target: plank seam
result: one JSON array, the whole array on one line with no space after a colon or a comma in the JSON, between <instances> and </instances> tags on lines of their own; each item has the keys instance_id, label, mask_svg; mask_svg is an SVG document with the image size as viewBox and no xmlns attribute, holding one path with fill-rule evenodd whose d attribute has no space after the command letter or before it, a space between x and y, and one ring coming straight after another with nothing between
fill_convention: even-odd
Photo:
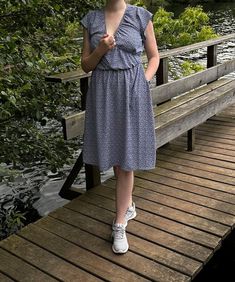
<instances>
[{"instance_id":1,"label":"plank seam","mask_svg":"<svg viewBox=\"0 0 235 282\"><path fill-rule=\"evenodd\" d=\"M42 272L56 280L59 281L63 282L64 281L56 277L52 274L43 269L42 269L35 265L30 262L29 262L25 259L11 251L6 248L4 248L4 245L1 245L0 248L1 248L5 251L6 251L10 254L16 257L32 267L37 269L41 272ZM15 235L15 236L19 236L20 237L18 233L16 234Z\"/></svg>"},{"instance_id":2,"label":"plank seam","mask_svg":"<svg viewBox=\"0 0 235 282\"><path fill-rule=\"evenodd\" d=\"M98 275L93 273L90 271L86 269L82 266L79 264L77 264L60 255L53 251L49 250L43 246L39 244L32 241L32 240L25 237L20 233L18 234L16 234L20 237L27 240L31 243L34 244L39 247L47 251L63 260L70 264L75 265L73 266L78 267L80 268L86 272L98 278L103 280L104 281L108 282L108 280L104 279L104 278Z\"/></svg>"}]
</instances>

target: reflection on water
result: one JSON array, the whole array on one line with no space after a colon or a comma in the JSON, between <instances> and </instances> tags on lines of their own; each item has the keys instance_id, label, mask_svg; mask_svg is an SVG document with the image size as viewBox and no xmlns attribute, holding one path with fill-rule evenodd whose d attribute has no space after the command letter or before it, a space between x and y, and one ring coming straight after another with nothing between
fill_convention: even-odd
<instances>
[{"instance_id":1,"label":"reflection on water","mask_svg":"<svg viewBox=\"0 0 235 282\"><path fill-rule=\"evenodd\" d=\"M0 203L4 201L4 195L9 194L16 195L27 190L35 191L35 193L40 193L40 199L35 203L35 207L42 216L47 214L51 211L67 203L68 201L63 199L58 196L58 193L71 169L70 165L65 167L56 173L47 170L46 165L42 163L43 164L35 164L35 166L30 168L23 168L21 174L16 178L14 182L2 182L0 185ZM223 35L235 32L235 3L216 3L216 5L204 5L205 10L209 12L211 20L211 23L217 33ZM219 46L218 51L218 62L223 62L228 60L234 56L235 44L235 40L227 42ZM202 49L196 54L187 54L183 56L178 56L178 59L182 61L186 59L191 59L199 61L206 66L206 49ZM85 186L85 179L84 170L82 170L77 179L75 185L83 190ZM181 5L174 5L166 8L169 10L173 10L176 16L184 10L185 6ZM101 174L102 181L114 175L111 168L110 170ZM74 159L79 155L79 151L74 154ZM151 10L154 12L154 6ZM234 73L232 77L235 77Z\"/></svg>"}]
</instances>

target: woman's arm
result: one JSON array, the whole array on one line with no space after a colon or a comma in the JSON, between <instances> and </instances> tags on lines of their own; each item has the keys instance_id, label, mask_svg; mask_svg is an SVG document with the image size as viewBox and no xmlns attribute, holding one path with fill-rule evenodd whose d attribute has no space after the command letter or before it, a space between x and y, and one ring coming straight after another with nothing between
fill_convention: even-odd
<instances>
[{"instance_id":1,"label":"woman's arm","mask_svg":"<svg viewBox=\"0 0 235 282\"><path fill-rule=\"evenodd\" d=\"M155 74L158 68L160 60L157 44L154 31L152 20L151 22L150 20L146 28L145 33L146 40L144 45L148 60L148 64L147 68L145 72L145 76L148 81L152 79L152 78Z\"/></svg>"},{"instance_id":2,"label":"woman's arm","mask_svg":"<svg viewBox=\"0 0 235 282\"><path fill-rule=\"evenodd\" d=\"M81 66L83 70L87 73L95 69L95 68L105 53L115 47L115 41L113 37L107 34L104 34L101 39L97 47L92 52L91 49L90 45L88 32L86 28L84 28L83 31L83 46L81 62Z\"/></svg>"}]
</instances>

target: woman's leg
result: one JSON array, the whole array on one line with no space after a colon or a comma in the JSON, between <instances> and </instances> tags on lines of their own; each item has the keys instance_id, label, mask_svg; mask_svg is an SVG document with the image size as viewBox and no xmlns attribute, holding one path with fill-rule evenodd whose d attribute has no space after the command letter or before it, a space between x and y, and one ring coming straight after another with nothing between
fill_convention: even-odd
<instances>
[{"instance_id":1,"label":"woman's leg","mask_svg":"<svg viewBox=\"0 0 235 282\"><path fill-rule=\"evenodd\" d=\"M132 204L132 195L134 180L134 172L132 171L126 171L117 166L114 167L114 171L116 178L116 223L120 223L124 224L125 222L125 215L127 210Z\"/></svg>"}]
</instances>

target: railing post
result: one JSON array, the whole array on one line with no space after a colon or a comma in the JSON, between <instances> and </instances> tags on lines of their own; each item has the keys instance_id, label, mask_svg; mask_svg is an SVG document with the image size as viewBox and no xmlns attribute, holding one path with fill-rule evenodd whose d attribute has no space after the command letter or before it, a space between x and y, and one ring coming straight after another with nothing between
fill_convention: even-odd
<instances>
[{"instance_id":1,"label":"railing post","mask_svg":"<svg viewBox=\"0 0 235 282\"><path fill-rule=\"evenodd\" d=\"M168 82L168 69L169 61L167 56L166 58L162 58L161 57L160 62L156 75L156 85L159 85L164 84Z\"/></svg>"},{"instance_id":2,"label":"railing post","mask_svg":"<svg viewBox=\"0 0 235 282\"><path fill-rule=\"evenodd\" d=\"M100 184L101 183L100 172L98 168L98 167L87 164L85 164L85 168L86 184L86 189L88 190ZM89 84L89 80L88 77L86 77L80 79L80 89L82 94L81 97L81 109L84 110L85 110L86 106L86 96Z\"/></svg>"},{"instance_id":3,"label":"railing post","mask_svg":"<svg viewBox=\"0 0 235 282\"><path fill-rule=\"evenodd\" d=\"M81 109L84 110L85 110L86 106L86 95L88 88L89 84L89 80L88 77L83 77L85 78L81 78L80 81L80 89L82 94L81 97Z\"/></svg>"},{"instance_id":4,"label":"railing post","mask_svg":"<svg viewBox=\"0 0 235 282\"><path fill-rule=\"evenodd\" d=\"M96 186L101 184L100 172L98 168L98 167L87 164L85 164L86 183L86 189L88 190Z\"/></svg>"},{"instance_id":5,"label":"railing post","mask_svg":"<svg viewBox=\"0 0 235 282\"><path fill-rule=\"evenodd\" d=\"M211 45L213 46L208 46L207 49L207 68L209 68L217 65L217 45Z\"/></svg>"},{"instance_id":6,"label":"railing post","mask_svg":"<svg viewBox=\"0 0 235 282\"><path fill-rule=\"evenodd\" d=\"M190 129L187 133L187 142L188 140L187 149L189 151L193 151L195 147L195 128Z\"/></svg>"}]
</instances>

